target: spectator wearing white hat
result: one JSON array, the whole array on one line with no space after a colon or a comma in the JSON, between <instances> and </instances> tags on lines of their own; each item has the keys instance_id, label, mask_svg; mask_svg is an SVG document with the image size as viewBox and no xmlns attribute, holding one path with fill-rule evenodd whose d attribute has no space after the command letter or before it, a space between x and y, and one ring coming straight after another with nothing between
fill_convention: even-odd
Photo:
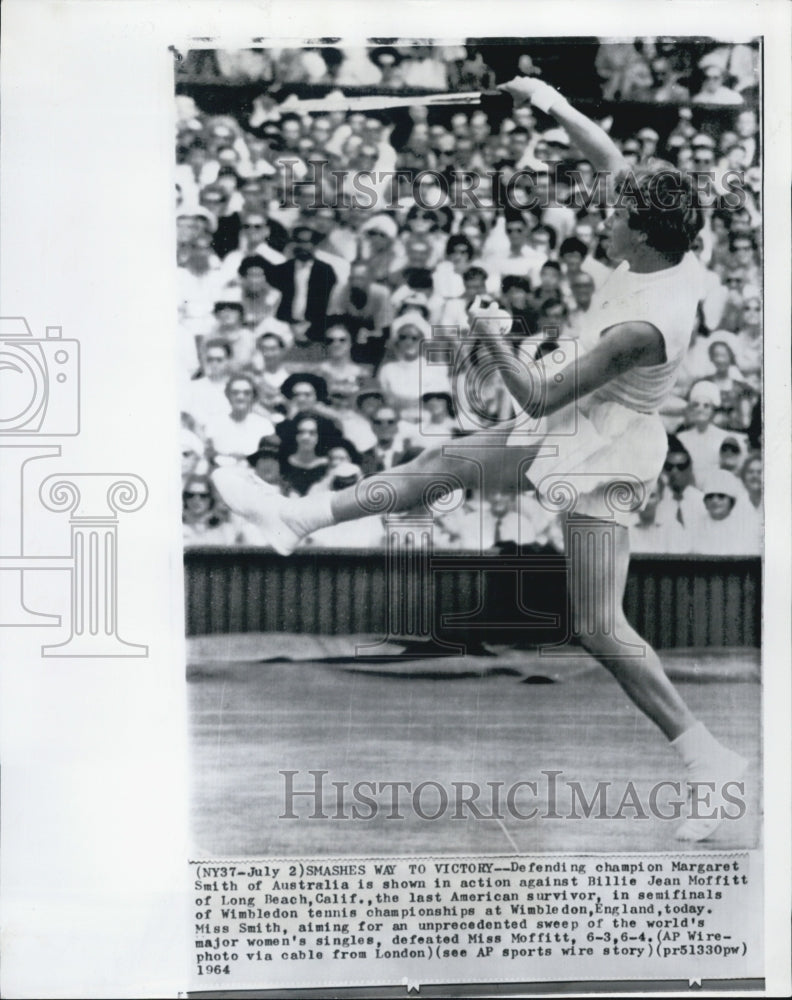
<instances>
[{"instance_id":1,"label":"spectator wearing white hat","mask_svg":"<svg viewBox=\"0 0 792 1000\"><path fill-rule=\"evenodd\" d=\"M677 436L690 455L693 463L693 473L695 485L700 487L710 473L719 470L719 451L724 438L728 436L728 432L714 425L715 412L720 402L720 393L715 385L708 381L699 381L692 386L688 395L687 419L688 429L679 432Z\"/></svg>"},{"instance_id":2,"label":"spectator wearing white hat","mask_svg":"<svg viewBox=\"0 0 792 1000\"><path fill-rule=\"evenodd\" d=\"M418 312L407 312L396 320L392 327L392 339L396 360L385 362L380 368L378 377L389 403L397 409L402 419L417 424L420 420L422 394L431 391L452 394L446 366L422 364L420 354L422 341L431 337L431 326Z\"/></svg>"},{"instance_id":3,"label":"spectator wearing white hat","mask_svg":"<svg viewBox=\"0 0 792 1000\"><path fill-rule=\"evenodd\" d=\"M710 555L759 555L761 551L761 534L754 519L747 520L742 516L741 491L739 482L733 474L725 470L713 470L703 481L703 501L707 516L702 520L694 540L694 553Z\"/></svg>"},{"instance_id":4,"label":"spectator wearing white hat","mask_svg":"<svg viewBox=\"0 0 792 1000\"><path fill-rule=\"evenodd\" d=\"M367 263L372 280L388 285L392 283L394 275L398 274L406 264L406 258L403 247L398 241L399 227L393 217L385 213L377 213L365 221L361 226L359 231L362 238L361 247L361 259Z\"/></svg>"}]
</instances>

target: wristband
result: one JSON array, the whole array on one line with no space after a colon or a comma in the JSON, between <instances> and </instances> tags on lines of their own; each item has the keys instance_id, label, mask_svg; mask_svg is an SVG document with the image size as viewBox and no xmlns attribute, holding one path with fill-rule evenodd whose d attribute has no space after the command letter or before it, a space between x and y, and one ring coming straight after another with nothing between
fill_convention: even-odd
<instances>
[{"instance_id":1,"label":"wristband","mask_svg":"<svg viewBox=\"0 0 792 1000\"><path fill-rule=\"evenodd\" d=\"M562 103L567 104L566 98L551 86L541 81L535 81L533 93L530 98L531 104L547 114L552 113L553 106L558 106Z\"/></svg>"}]
</instances>

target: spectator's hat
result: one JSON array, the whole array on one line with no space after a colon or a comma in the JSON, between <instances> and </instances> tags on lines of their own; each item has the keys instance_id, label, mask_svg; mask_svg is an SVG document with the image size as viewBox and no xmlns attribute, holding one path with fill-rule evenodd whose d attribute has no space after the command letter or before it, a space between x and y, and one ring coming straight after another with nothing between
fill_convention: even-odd
<instances>
[{"instance_id":1,"label":"spectator's hat","mask_svg":"<svg viewBox=\"0 0 792 1000\"><path fill-rule=\"evenodd\" d=\"M318 242L322 238L321 236L312 225L304 221L300 221L291 229L291 238L293 241L298 239L303 234L307 233L309 237L314 244Z\"/></svg>"},{"instance_id":2,"label":"spectator's hat","mask_svg":"<svg viewBox=\"0 0 792 1000\"><path fill-rule=\"evenodd\" d=\"M692 119L692 108L685 106L680 107L678 112L680 118L688 120Z\"/></svg>"},{"instance_id":3,"label":"spectator's hat","mask_svg":"<svg viewBox=\"0 0 792 1000\"><path fill-rule=\"evenodd\" d=\"M655 130L650 127L643 127L637 134L637 138L641 140L652 141L656 142L659 141L659 135Z\"/></svg>"},{"instance_id":4,"label":"spectator's hat","mask_svg":"<svg viewBox=\"0 0 792 1000\"><path fill-rule=\"evenodd\" d=\"M733 436L727 436L722 440L720 447L720 451L730 451L737 454L742 454L742 448L738 439Z\"/></svg>"},{"instance_id":5,"label":"spectator's hat","mask_svg":"<svg viewBox=\"0 0 792 1000\"><path fill-rule=\"evenodd\" d=\"M295 386L300 383L308 383L314 388L318 401L323 402L327 402L327 384L324 378L312 372L296 372L286 378L281 387L282 394L288 399L292 399Z\"/></svg>"},{"instance_id":6,"label":"spectator's hat","mask_svg":"<svg viewBox=\"0 0 792 1000\"><path fill-rule=\"evenodd\" d=\"M389 238L394 240L398 235L398 226L396 222L390 215L383 213L378 213L367 220L360 226L360 232L365 233L373 231L380 232Z\"/></svg>"},{"instance_id":7,"label":"spectator's hat","mask_svg":"<svg viewBox=\"0 0 792 1000\"><path fill-rule=\"evenodd\" d=\"M418 329L424 338L429 339L432 335L432 327L424 317L417 311L407 311L398 317L393 323L391 329L392 339L396 339L403 328L408 326L412 326Z\"/></svg>"},{"instance_id":8,"label":"spectator's hat","mask_svg":"<svg viewBox=\"0 0 792 1000\"><path fill-rule=\"evenodd\" d=\"M244 313L244 308L240 300L225 295L222 299L215 301L213 307L213 314L216 314L225 309L233 309L237 311L241 317Z\"/></svg>"},{"instance_id":9,"label":"spectator's hat","mask_svg":"<svg viewBox=\"0 0 792 1000\"><path fill-rule=\"evenodd\" d=\"M358 406L365 399L374 396L378 397L384 400L385 396L384 391L378 381L373 378L363 380L357 393L356 401Z\"/></svg>"},{"instance_id":10,"label":"spectator's hat","mask_svg":"<svg viewBox=\"0 0 792 1000\"><path fill-rule=\"evenodd\" d=\"M331 490L340 490L353 485L359 481L362 477L362 471L360 467L350 462L341 462L335 469L330 486Z\"/></svg>"},{"instance_id":11,"label":"spectator's hat","mask_svg":"<svg viewBox=\"0 0 792 1000\"><path fill-rule=\"evenodd\" d=\"M443 399L446 403L449 413L453 414L454 410L452 396L448 393L440 390L434 391L428 391L422 394L421 399L422 403L426 403L432 399Z\"/></svg>"},{"instance_id":12,"label":"spectator's hat","mask_svg":"<svg viewBox=\"0 0 792 1000\"><path fill-rule=\"evenodd\" d=\"M231 305L235 307L242 305L241 290L238 286L230 286L223 289L214 302L213 312L217 312L222 307Z\"/></svg>"},{"instance_id":13,"label":"spectator's hat","mask_svg":"<svg viewBox=\"0 0 792 1000\"><path fill-rule=\"evenodd\" d=\"M715 142L713 138L705 133L698 133L691 139L690 143L692 147L707 147L713 149L715 148Z\"/></svg>"},{"instance_id":14,"label":"spectator's hat","mask_svg":"<svg viewBox=\"0 0 792 1000\"><path fill-rule=\"evenodd\" d=\"M625 153L632 152L639 156L642 152L641 143L635 138L627 138L622 144L622 152Z\"/></svg>"},{"instance_id":15,"label":"spectator's hat","mask_svg":"<svg viewBox=\"0 0 792 1000\"><path fill-rule=\"evenodd\" d=\"M736 500L738 495L737 486L737 477L732 473L726 470L719 470L711 471L705 478L702 488L705 500L708 495L717 494L723 494Z\"/></svg>"},{"instance_id":16,"label":"spectator's hat","mask_svg":"<svg viewBox=\"0 0 792 1000\"><path fill-rule=\"evenodd\" d=\"M555 127L542 134L542 138L547 144L565 148L570 148L571 142L568 133L561 127Z\"/></svg>"},{"instance_id":17,"label":"spectator's hat","mask_svg":"<svg viewBox=\"0 0 792 1000\"><path fill-rule=\"evenodd\" d=\"M202 206L193 206L186 210L182 210L176 218L193 218L198 217L202 218L208 223L210 231L213 233L217 231L217 218L215 214Z\"/></svg>"},{"instance_id":18,"label":"spectator's hat","mask_svg":"<svg viewBox=\"0 0 792 1000\"><path fill-rule=\"evenodd\" d=\"M281 443L280 439L275 435L271 435L260 438L257 450L253 453L245 457L251 466L255 466L256 462L262 458L278 458L280 453Z\"/></svg>"},{"instance_id":19,"label":"spectator's hat","mask_svg":"<svg viewBox=\"0 0 792 1000\"><path fill-rule=\"evenodd\" d=\"M395 47L387 46L380 46L373 49L369 52L369 59L376 65L380 67L387 65L398 65L402 60L402 56Z\"/></svg>"},{"instance_id":20,"label":"spectator's hat","mask_svg":"<svg viewBox=\"0 0 792 1000\"><path fill-rule=\"evenodd\" d=\"M705 380L700 380L691 387L688 397L689 402L709 402L716 408L720 402L720 392L716 386L712 382Z\"/></svg>"}]
</instances>

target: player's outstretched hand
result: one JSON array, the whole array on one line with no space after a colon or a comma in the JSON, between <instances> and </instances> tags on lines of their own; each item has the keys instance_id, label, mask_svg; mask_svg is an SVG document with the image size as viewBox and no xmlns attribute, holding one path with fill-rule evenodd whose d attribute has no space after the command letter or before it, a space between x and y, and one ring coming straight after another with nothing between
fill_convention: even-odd
<instances>
[{"instance_id":1,"label":"player's outstretched hand","mask_svg":"<svg viewBox=\"0 0 792 1000\"><path fill-rule=\"evenodd\" d=\"M532 77L516 77L510 81L498 85L498 89L510 94L517 105L528 102L546 113L551 113L553 108L566 103L562 95L556 90L545 82Z\"/></svg>"},{"instance_id":2,"label":"player's outstretched hand","mask_svg":"<svg viewBox=\"0 0 792 1000\"><path fill-rule=\"evenodd\" d=\"M480 295L475 297L468 310L468 316L472 330L475 325L475 333L500 338L509 334L513 323L512 316L494 299L488 296Z\"/></svg>"},{"instance_id":3,"label":"player's outstretched hand","mask_svg":"<svg viewBox=\"0 0 792 1000\"><path fill-rule=\"evenodd\" d=\"M516 105L531 100L532 96L537 90L537 85L541 87L546 87L547 85L537 79L529 77L516 77L505 83L498 85L497 89L501 90L511 95Z\"/></svg>"}]
</instances>

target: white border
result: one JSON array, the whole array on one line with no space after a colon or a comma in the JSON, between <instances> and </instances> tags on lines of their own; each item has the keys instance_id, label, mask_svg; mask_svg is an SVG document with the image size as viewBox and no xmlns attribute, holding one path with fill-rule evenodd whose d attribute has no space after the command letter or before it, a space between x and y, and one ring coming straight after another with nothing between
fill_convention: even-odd
<instances>
[{"instance_id":1,"label":"white border","mask_svg":"<svg viewBox=\"0 0 792 1000\"><path fill-rule=\"evenodd\" d=\"M2 922L2 993L6 996L174 996L187 980L182 944L188 925L182 898L186 852L186 728L184 692L178 485L173 470L178 447L173 408L175 368L167 359L174 299L172 256L172 68L166 47L198 35L215 37L222 46L244 45L252 36L287 38L375 35L452 38L456 33L519 36L560 35L569 24L577 35L673 34L766 35L767 501L768 543L765 633L765 704L768 994L789 992L790 812L789 763L790 648L789 443L789 351L790 7L784 0L632 3L421 0L391 4L281 0L265 3L164 0L5 0L0 62L2 105L2 240L0 301L4 315L24 314L37 335L50 323L82 341L83 433L64 445L61 469L136 472L147 480L152 500L120 530L121 630L152 649L147 661L41 661L42 630L0 630L0 754L3 802L0 842L0 918Z\"/></svg>"}]
</instances>

